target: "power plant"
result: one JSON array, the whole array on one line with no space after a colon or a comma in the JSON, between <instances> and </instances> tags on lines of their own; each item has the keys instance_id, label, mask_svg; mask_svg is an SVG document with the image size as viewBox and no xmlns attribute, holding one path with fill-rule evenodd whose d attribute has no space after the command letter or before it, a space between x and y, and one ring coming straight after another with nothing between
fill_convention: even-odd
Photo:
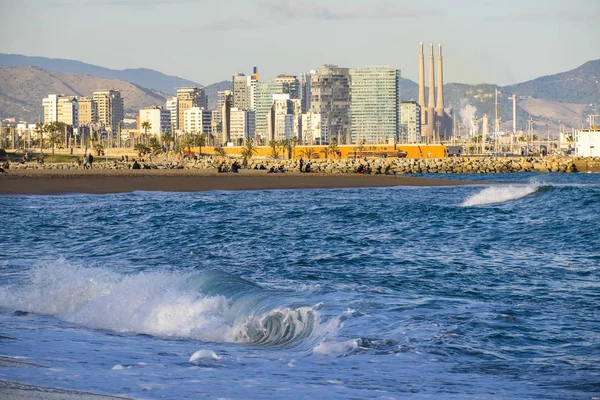
<instances>
[{"instance_id":1,"label":"power plant","mask_svg":"<svg viewBox=\"0 0 600 400\"><path fill-rule=\"evenodd\" d=\"M421 109L421 134L425 142L435 142L440 140L440 136L447 138L451 135L451 117L445 112L444 105L442 45L438 45L437 95L437 102L436 98L435 68L434 61L434 51L433 44L430 44L429 71L429 94L426 104L425 93L425 73L423 43L420 43L419 72L419 88L418 103Z\"/></svg>"}]
</instances>

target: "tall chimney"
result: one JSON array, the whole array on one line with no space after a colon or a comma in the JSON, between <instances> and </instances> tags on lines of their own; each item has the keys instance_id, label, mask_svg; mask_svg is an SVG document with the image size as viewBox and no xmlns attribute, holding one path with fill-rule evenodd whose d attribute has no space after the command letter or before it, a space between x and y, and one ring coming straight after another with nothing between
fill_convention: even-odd
<instances>
[{"instance_id":1,"label":"tall chimney","mask_svg":"<svg viewBox=\"0 0 600 400\"><path fill-rule=\"evenodd\" d=\"M517 117L516 98L516 94L513 94L513 134L516 134L517 128Z\"/></svg>"},{"instance_id":2,"label":"tall chimney","mask_svg":"<svg viewBox=\"0 0 600 400\"><path fill-rule=\"evenodd\" d=\"M438 47L438 59L437 82L437 93L436 112L440 118L443 117L444 109L443 83L443 69L442 52L442 48L441 43Z\"/></svg>"},{"instance_id":3,"label":"tall chimney","mask_svg":"<svg viewBox=\"0 0 600 400\"><path fill-rule=\"evenodd\" d=\"M433 45L434 44L430 43L430 49L429 72L429 91L428 104L427 115L428 135L431 137L435 137L435 131L434 127L435 121L435 77L434 54Z\"/></svg>"},{"instance_id":4,"label":"tall chimney","mask_svg":"<svg viewBox=\"0 0 600 400\"><path fill-rule=\"evenodd\" d=\"M426 107L425 98L425 94L424 59L423 44L421 41L420 46L419 73L419 84L418 103L420 107L420 111L421 119L420 123L421 125L421 135L426 136L425 128L426 124L426 118L425 105Z\"/></svg>"}]
</instances>

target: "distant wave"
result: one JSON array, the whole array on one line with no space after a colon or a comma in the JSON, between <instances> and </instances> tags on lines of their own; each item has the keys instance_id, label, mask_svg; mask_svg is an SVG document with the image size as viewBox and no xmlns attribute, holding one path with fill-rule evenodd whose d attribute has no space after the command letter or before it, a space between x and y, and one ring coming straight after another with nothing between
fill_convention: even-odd
<instances>
[{"instance_id":1,"label":"distant wave","mask_svg":"<svg viewBox=\"0 0 600 400\"><path fill-rule=\"evenodd\" d=\"M486 205L491 204L502 203L520 199L534 193L539 190L540 186L535 184L529 184L531 185L515 186L495 186L489 187L471 196L461 203L461 206L465 207Z\"/></svg>"},{"instance_id":2,"label":"distant wave","mask_svg":"<svg viewBox=\"0 0 600 400\"><path fill-rule=\"evenodd\" d=\"M322 325L316 307L290 307L285 304L285 299L237 276L220 271L212 271L190 274L179 274L162 272L137 274L128 276L116 274L102 268L83 268L74 266L62 259L53 264L32 270L26 285L0 288L0 307L10 309L55 316L61 319L88 327L126 333L136 333L162 336L187 337L204 341L245 343L268 346L295 345L305 340L309 349L337 329L338 321L334 320Z\"/></svg>"}]
</instances>

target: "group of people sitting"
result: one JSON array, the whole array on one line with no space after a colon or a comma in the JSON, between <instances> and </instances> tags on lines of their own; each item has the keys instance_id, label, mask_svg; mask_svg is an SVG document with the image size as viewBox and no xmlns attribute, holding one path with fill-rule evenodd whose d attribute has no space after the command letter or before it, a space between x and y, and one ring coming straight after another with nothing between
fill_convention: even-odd
<instances>
[{"instance_id":1,"label":"group of people sitting","mask_svg":"<svg viewBox=\"0 0 600 400\"><path fill-rule=\"evenodd\" d=\"M310 161L305 164L303 159L301 157L299 161L299 166L300 172L306 173L311 172L311 165Z\"/></svg>"},{"instance_id":2,"label":"group of people sitting","mask_svg":"<svg viewBox=\"0 0 600 400\"><path fill-rule=\"evenodd\" d=\"M370 165L371 164L360 164L354 168L355 173L360 174L373 174L373 171ZM390 165L387 165L384 170L380 164L375 170L374 174L376 175L381 174L389 174L391 169Z\"/></svg>"},{"instance_id":3,"label":"group of people sitting","mask_svg":"<svg viewBox=\"0 0 600 400\"><path fill-rule=\"evenodd\" d=\"M223 162L219 165L218 170L219 173L225 173L227 172L238 173L239 169L241 168L240 164L236 161L234 161L232 165L228 166L225 162Z\"/></svg>"}]
</instances>

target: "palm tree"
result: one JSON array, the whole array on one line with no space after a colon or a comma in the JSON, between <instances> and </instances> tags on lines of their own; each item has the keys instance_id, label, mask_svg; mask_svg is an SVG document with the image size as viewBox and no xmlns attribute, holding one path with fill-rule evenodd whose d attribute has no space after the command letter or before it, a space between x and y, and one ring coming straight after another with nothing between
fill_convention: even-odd
<instances>
[{"instance_id":1,"label":"palm tree","mask_svg":"<svg viewBox=\"0 0 600 400\"><path fill-rule=\"evenodd\" d=\"M94 147L94 149L96 152L98 156L100 156L104 150L104 146L100 143L97 143Z\"/></svg>"},{"instance_id":2,"label":"palm tree","mask_svg":"<svg viewBox=\"0 0 600 400\"><path fill-rule=\"evenodd\" d=\"M214 148L214 152L217 156L222 157L226 157L227 154L225 148L220 145L219 145Z\"/></svg>"},{"instance_id":3,"label":"palm tree","mask_svg":"<svg viewBox=\"0 0 600 400\"><path fill-rule=\"evenodd\" d=\"M59 132L60 127L57 122L53 122L47 125L47 131L50 132L49 141L49 143L52 147L52 162L54 162L54 155L55 145L60 142L60 136L58 132Z\"/></svg>"},{"instance_id":4,"label":"palm tree","mask_svg":"<svg viewBox=\"0 0 600 400\"><path fill-rule=\"evenodd\" d=\"M254 144L254 140L252 139L248 139L245 144L244 148L241 153L242 157L246 159L251 159L258 151L255 145Z\"/></svg>"},{"instance_id":5,"label":"palm tree","mask_svg":"<svg viewBox=\"0 0 600 400\"><path fill-rule=\"evenodd\" d=\"M269 143L270 148L271 146L271 155L274 159L278 159L279 157L278 148L279 144L278 141L274 140L270 140Z\"/></svg>"},{"instance_id":6,"label":"palm tree","mask_svg":"<svg viewBox=\"0 0 600 400\"><path fill-rule=\"evenodd\" d=\"M185 150L186 147L188 155L191 151L191 148L194 144L194 138L190 136L188 136L183 139L182 143L181 143Z\"/></svg>"},{"instance_id":7,"label":"palm tree","mask_svg":"<svg viewBox=\"0 0 600 400\"><path fill-rule=\"evenodd\" d=\"M330 152L334 155L334 159L337 155L338 149L338 145L337 138L333 138L330 143L328 147L329 151Z\"/></svg>"},{"instance_id":8,"label":"palm tree","mask_svg":"<svg viewBox=\"0 0 600 400\"><path fill-rule=\"evenodd\" d=\"M295 153L296 146L297 146L299 142L299 138L298 140L297 136L295 136L291 139L292 153L294 159L296 158Z\"/></svg>"},{"instance_id":9,"label":"palm tree","mask_svg":"<svg viewBox=\"0 0 600 400\"><path fill-rule=\"evenodd\" d=\"M44 140L43 135L46 131L46 125L45 125L41 123L37 123L36 126L36 132L37 132L39 136L40 152L43 159L43 154Z\"/></svg>"},{"instance_id":10,"label":"palm tree","mask_svg":"<svg viewBox=\"0 0 600 400\"><path fill-rule=\"evenodd\" d=\"M194 145L199 147L199 154L201 157L202 153L202 147L206 146L206 134L202 133L200 134L198 134L194 135L193 142L194 140Z\"/></svg>"},{"instance_id":11,"label":"palm tree","mask_svg":"<svg viewBox=\"0 0 600 400\"><path fill-rule=\"evenodd\" d=\"M173 140L173 135L169 132L165 132L161 137L163 144L167 150L167 152L168 152L170 148L169 145Z\"/></svg>"},{"instance_id":12,"label":"palm tree","mask_svg":"<svg viewBox=\"0 0 600 400\"><path fill-rule=\"evenodd\" d=\"M287 148L288 152L288 159L291 159L292 148L291 141L288 139L283 139L280 143L280 144L282 148L282 155L285 156L285 151Z\"/></svg>"},{"instance_id":13,"label":"palm tree","mask_svg":"<svg viewBox=\"0 0 600 400\"><path fill-rule=\"evenodd\" d=\"M141 123L141 126L144 130L144 144L147 139L147 132L149 128L150 130L152 126L150 122L149 121L145 121Z\"/></svg>"},{"instance_id":14,"label":"palm tree","mask_svg":"<svg viewBox=\"0 0 600 400\"><path fill-rule=\"evenodd\" d=\"M157 137L155 136L154 136L150 138L149 144L153 154L157 154L161 147L160 143Z\"/></svg>"},{"instance_id":15,"label":"palm tree","mask_svg":"<svg viewBox=\"0 0 600 400\"><path fill-rule=\"evenodd\" d=\"M145 144L141 143L137 143L134 147L134 151L135 149L138 153L138 156L141 157L149 152L150 150Z\"/></svg>"},{"instance_id":16,"label":"palm tree","mask_svg":"<svg viewBox=\"0 0 600 400\"><path fill-rule=\"evenodd\" d=\"M311 159L316 158L317 154L316 150L314 148L310 147L306 148L307 149L302 150L301 154L308 159Z\"/></svg>"}]
</instances>

